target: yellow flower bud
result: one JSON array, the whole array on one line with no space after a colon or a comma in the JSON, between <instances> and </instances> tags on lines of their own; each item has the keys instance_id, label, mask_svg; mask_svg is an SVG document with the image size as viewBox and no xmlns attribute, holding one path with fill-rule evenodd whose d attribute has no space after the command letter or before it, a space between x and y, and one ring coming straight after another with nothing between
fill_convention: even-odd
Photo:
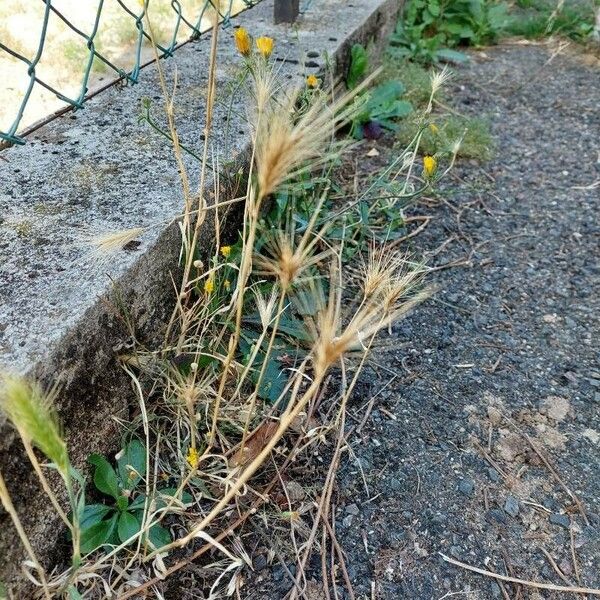
<instances>
[{"instance_id":1,"label":"yellow flower bud","mask_svg":"<svg viewBox=\"0 0 600 600\"><path fill-rule=\"evenodd\" d=\"M241 27L234 31L234 39L237 50L244 56L248 56L251 51L251 40L249 35L246 29Z\"/></svg>"},{"instance_id":2,"label":"yellow flower bud","mask_svg":"<svg viewBox=\"0 0 600 600\"><path fill-rule=\"evenodd\" d=\"M307 86L311 88L315 88L319 86L319 81L317 77L316 76L311 74L306 78L306 82Z\"/></svg>"},{"instance_id":3,"label":"yellow flower bud","mask_svg":"<svg viewBox=\"0 0 600 600\"><path fill-rule=\"evenodd\" d=\"M204 290L207 294L211 294L214 290L214 281L212 278L208 278L205 282L204 286Z\"/></svg>"},{"instance_id":4,"label":"yellow flower bud","mask_svg":"<svg viewBox=\"0 0 600 600\"><path fill-rule=\"evenodd\" d=\"M256 39L256 45L260 54L266 58L268 58L272 54L274 46L274 40L269 37L260 37Z\"/></svg>"},{"instance_id":5,"label":"yellow flower bud","mask_svg":"<svg viewBox=\"0 0 600 600\"><path fill-rule=\"evenodd\" d=\"M439 133L439 128L433 123L432 122L429 126L430 130L433 134L435 134Z\"/></svg>"},{"instance_id":6,"label":"yellow flower bud","mask_svg":"<svg viewBox=\"0 0 600 600\"><path fill-rule=\"evenodd\" d=\"M229 280L225 280L224 283L224 287L227 292L230 291L231 286L231 282Z\"/></svg>"},{"instance_id":7,"label":"yellow flower bud","mask_svg":"<svg viewBox=\"0 0 600 600\"><path fill-rule=\"evenodd\" d=\"M425 177L429 178L433 176L435 172L437 167L437 161L433 156L427 155L423 159L423 170Z\"/></svg>"},{"instance_id":8,"label":"yellow flower bud","mask_svg":"<svg viewBox=\"0 0 600 600\"><path fill-rule=\"evenodd\" d=\"M223 257L227 258L230 256L231 252L231 246L223 246L220 248L220 252L223 256Z\"/></svg>"},{"instance_id":9,"label":"yellow flower bud","mask_svg":"<svg viewBox=\"0 0 600 600\"><path fill-rule=\"evenodd\" d=\"M188 463L192 469L196 469L198 465L199 457L198 453L196 449L192 447L190 447L188 451L188 453L186 459Z\"/></svg>"}]
</instances>

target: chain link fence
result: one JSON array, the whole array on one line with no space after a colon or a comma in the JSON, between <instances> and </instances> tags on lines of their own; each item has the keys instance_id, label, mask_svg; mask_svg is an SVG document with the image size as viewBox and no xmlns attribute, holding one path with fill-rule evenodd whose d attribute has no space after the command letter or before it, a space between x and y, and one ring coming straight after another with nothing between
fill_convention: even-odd
<instances>
[{"instance_id":1,"label":"chain link fence","mask_svg":"<svg viewBox=\"0 0 600 600\"><path fill-rule=\"evenodd\" d=\"M23 127L48 115L66 104L80 109L92 91L120 79L132 85L139 80L141 68L153 58L152 38L156 44L160 57L168 57L184 42L197 38L209 28L217 10L224 26L232 16L260 2L260 0L27 0L0 0L0 71L5 79L4 98L0 93L0 138L5 145L26 143L21 134Z\"/></svg>"}]
</instances>

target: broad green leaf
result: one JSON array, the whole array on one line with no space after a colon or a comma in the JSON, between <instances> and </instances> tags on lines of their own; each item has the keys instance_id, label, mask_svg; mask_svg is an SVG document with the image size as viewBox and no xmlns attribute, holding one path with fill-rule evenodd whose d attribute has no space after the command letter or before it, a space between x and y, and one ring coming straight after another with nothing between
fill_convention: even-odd
<instances>
[{"instance_id":1,"label":"broad green leaf","mask_svg":"<svg viewBox=\"0 0 600 600\"><path fill-rule=\"evenodd\" d=\"M86 529L95 524L103 520L108 514L114 510L113 508L105 505L97 504L93 504L91 505L86 505L83 509L79 524L82 530Z\"/></svg>"},{"instance_id":2,"label":"broad green leaf","mask_svg":"<svg viewBox=\"0 0 600 600\"><path fill-rule=\"evenodd\" d=\"M116 528L118 514L114 513L110 519L99 522L83 531L81 537L81 552L84 554L88 553L98 548L109 541Z\"/></svg>"},{"instance_id":3,"label":"broad green leaf","mask_svg":"<svg viewBox=\"0 0 600 600\"><path fill-rule=\"evenodd\" d=\"M440 8L438 0L430 0L428 6L428 10L431 14L432 15L436 17L439 16L440 12Z\"/></svg>"},{"instance_id":4,"label":"broad green leaf","mask_svg":"<svg viewBox=\"0 0 600 600\"><path fill-rule=\"evenodd\" d=\"M120 453L117 462L117 466L123 489L134 489L146 472L146 449L144 444L138 439L132 439Z\"/></svg>"},{"instance_id":5,"label":"broad green leaf","mask_svg":"<svg viewBox=\"0 0 600 600\"><path fill-rule=\"evenodd\" d=\"M352 45L351 54L351 60L348 74L346 82L349 89L355 88L366 73L368 62L367 52L363 46L359 44Z\"/></svg>"},{"instance_id":6,"label":"broad green leaf","mask_svg":"<svg viewBox=\"0 0 600 600\"><path fill-rule=\"evenodd\" d=\"M120 514L118 522L118 534L120 542L124 543L125 542L134 535L140 531L140 523L134 514L128 511L125 511Z\"/></svg>"},{"instance_id":7,"label":"broad green leaf","mask_svg":"<svg viewBox=\"0 0 600 600\"><path fill-rule=\"evenodd\" d=\"M117 476L113 468L107 460L102 456L98 454L91 454L88 458L88 462L95 466L94 478L93 478L96 488L103 493L111 496L117 500L120 495L120 493Z\"/></svg>"},{"instance_id":8,"label":"broad green leaf","mask_svg":"<svg viewBox=\"0 0 600 600\"><path fill-rule=\"evenodd\" d=\"M151 545L156 549L158 549L170 543L172 539L170 534L168 530L159 524L157 524L150 528L148 538Z\"/></svg>"},{"instance_id":9,"label":"broad green leaf","mask_svg":"<svg viewBox=\"0 0 600 600\"><path fill-rule=\"evenodd\" d=\"M463 53L446 48L437 51L436 55L438 59L444 60L449 62L460 63L464 63L470 61L469 56Z\"/></svg>"}]
</instances>

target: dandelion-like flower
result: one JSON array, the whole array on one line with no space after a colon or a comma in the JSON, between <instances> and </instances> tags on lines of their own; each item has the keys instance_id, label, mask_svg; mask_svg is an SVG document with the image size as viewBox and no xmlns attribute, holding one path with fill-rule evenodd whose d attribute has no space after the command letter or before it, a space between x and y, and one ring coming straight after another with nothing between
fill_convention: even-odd
<instances>
[{"instance_id":1,"label":"dandelion-like flower","mask_svg":"<svg viewBox=\"0 0 600 600\"><path fill-rule=\"evenodd\" d=\"M244 56L249 56L251 49L251 40L249 35L246 29L241 27L234 31L234 39L236 47L240 54Z\"/></svg>"},{"instance_id":2,"label":"dandelion-like flower","mask_svg":"<svg viewBox=\"0 0 600 600\"><path fill-rule=\"evenodd\" d=\"M204 290L206 294L210 295L214 290L214 279L211 277L206 280L204 284Z\"/></svg>"},{"instance_id":3,"label":"dandelion-like flower","mask_svg":"<svg viewBox=\"0 0 600 600\"><path fill-rule=\"evenodd\" d=\"M274 46L274 42L273 38L267 37L260 37L256 39L256 45L259 52L263 57L268 58L272 54Z\"/></svg>"},{"instance_id":4,"label":"dandelion-like flower","mask_svg":"<svg viewBox=\"0 0 600 600\"><path fill-rule=\"evenodd\" d=\"M311 74L306 79L306 85L310 88L317 88L319 85L319 80L315 75Z\"/></svg>"},{"instance_id":5,"label":"dandelion-like flower","mask_svg":"<svg viewBox=\"0 0 600 600\"><path fill-rule=\"evenodd\" d=\"M436 170L437 166L437 161L433 156L427 155L423 159L423 172L426 178L431 178L434 174Z\"/></svg>"},{"instance_id":6,"label":"dandelion-like flower","mask_svg":"<svg viewBox=\"0 0 600 600\"><path fill-rule=\"evenodd\" d=\"M223 257L227 258L230 256L231 252L231 246L222 246L220 249L220 253L221 253Z\"/></svg>"},{"instance_id":7,"label":"dandelion-like flower","mask_svg":"<svg viewBox=\"0 0 600 600\"><path fill-rule=\"evenodd\" d=\"M187 454L186 460L189 465L192 469L196 469L198 465L199 460L199 456L198 452L195 447L190 447Z\"/></svg>"}]
</instances>

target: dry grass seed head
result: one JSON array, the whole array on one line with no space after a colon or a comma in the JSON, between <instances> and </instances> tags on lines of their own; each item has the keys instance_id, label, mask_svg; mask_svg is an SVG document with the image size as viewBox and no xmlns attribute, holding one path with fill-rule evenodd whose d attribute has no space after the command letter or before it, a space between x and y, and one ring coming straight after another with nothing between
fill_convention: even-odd
<instances>
[{"instance_id":1,"label":"dry grass seed head","mask_svg":"<svg viewBox=\"0 0 600 600\"><path fill-rule=\"evenodd\" d=\"M1 377L0 400L0 406L19 434L25 441L34 445L42 451L46 457L52 461L63 475L68 474L69 466L69 461L66 443L61 435L53 407L56 391L45 394L37 384L27 382L19 377L7 375Z\"/></svg>"},{"instance_id":2,"label":"dry grass seed head","mask_svg":"<svg viewBox=\"0 0 600 600\"><path fill-rule=\"evenodd\" d=\"M323 260L328 256L329 251L312 254L313 250L319 238L306 231L299 242L295 242L293 233L280 230L269 236L265 244L263 253L255 255L254 261L256 274L276 277L282 289L287 291L293 283L297 283L302 275L309 269Z\"/></svg>"},{"instance_id":3,"label":"dry grass seed head","mask_svg":"<svg viewBox=\"0 0 600 600\"><path fill-rule=\"evenodd\" d=\"M119 251L126 247L127 245L136 240L145 232L145 229L141 227L136 227L113 232L95 237L91 241L91 243L98 252L108 254Z\"/></svg>"},{"instance_id":4,"label":"dry grass seed head","mask_svg":"<svg viewBox=\"0 0 600 600\"><path fill-rule=\"evenodd\" d=\"M256 132L255 149L257 176L260 197L266 197L287 180L312 166L333 159L341 150L340 145L334 143L334 135L336 130L347 123L353 115L362 109L362 103L357 104L352 102L356 95L370 83L371 78L367 78L362 84L333 103L328 104L322 96L315 97L314 103L295 121L295 108L298 92L282 92L267 102L262 112L257 110L254 126Z\"/></svg>"},{"instance_id":5,"label":"dry grass seed head","mask_svg":"<svg viewBox=\"0 0 600 600\"><path fill-rule=\"evenodd\" d=\"M341 312L342 286L336 284L336 277L332 274L329 298L326 307L319 312L316 323L312 328L315 340L313 352L316 372L323 373L342 358L346 353L358 350L366 350L373 336L404 316L415 306L429 296L430 290L424 290L414 294L415 288L422 278L423 270L418 268L408 269L405 257L391 253L388 263L382 263L382 252L391 252L384 247L373 260L377 263L376 280L370 280L371 295L366 298L344 326ZM377 282L379 287L372 287Z\"/></svg>"}]
</instances>

